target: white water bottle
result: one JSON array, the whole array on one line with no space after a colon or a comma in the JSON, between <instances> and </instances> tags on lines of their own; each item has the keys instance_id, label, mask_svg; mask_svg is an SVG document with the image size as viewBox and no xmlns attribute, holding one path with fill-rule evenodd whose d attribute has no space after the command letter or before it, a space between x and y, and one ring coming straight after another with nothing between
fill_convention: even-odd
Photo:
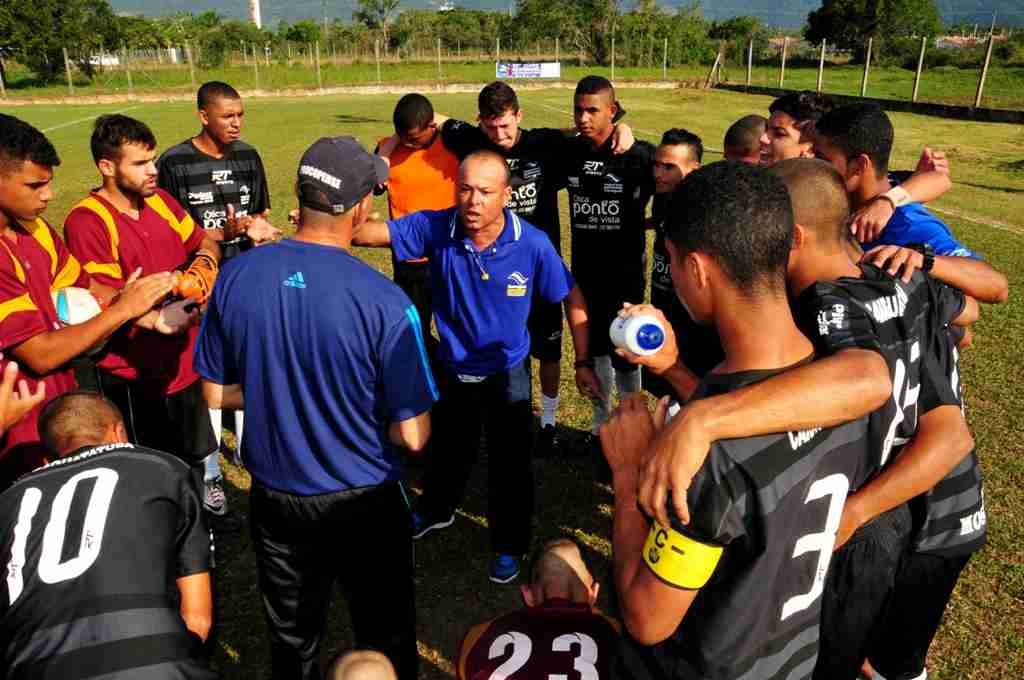
<instances>
[{"instance_id":1,"label":"white water bottle","mask_svg":"<svg viewBox=\"0 0 1024 680\"><path fill-rule=\"evenodd\" d=\"M613 343L619 348L624 349L636 355L645 356L655 354L663 345L665 338L664 328L661 323L656 317L646 314L639 314L623 318L617 317L612 323L610 329L610 337Z\"/></svg>"}]
</instances>

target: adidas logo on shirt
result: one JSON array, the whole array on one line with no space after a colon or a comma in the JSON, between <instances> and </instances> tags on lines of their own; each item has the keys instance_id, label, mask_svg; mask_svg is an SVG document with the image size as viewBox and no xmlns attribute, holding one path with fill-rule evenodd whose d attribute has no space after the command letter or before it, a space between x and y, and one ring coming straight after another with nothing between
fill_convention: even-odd
<instances>
[{"instance_id":1,"label":"adidas logo on shirt","mask_svg":"<svg viewBox=\"0 0 1024 680\"><path fill-rule=\"evenodd\" d=\"M303 274L302 272L297 272L290 276L282 282L282 286L301 289L305 289L306 285Z\"/></svg>"}]
</instances>

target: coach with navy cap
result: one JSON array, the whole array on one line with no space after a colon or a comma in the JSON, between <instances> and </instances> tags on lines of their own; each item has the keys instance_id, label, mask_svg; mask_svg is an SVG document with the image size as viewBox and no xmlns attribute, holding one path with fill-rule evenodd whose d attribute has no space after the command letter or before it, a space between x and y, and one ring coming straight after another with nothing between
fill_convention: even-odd
<instances>
[{"instance_id":1,"label":"coach with navy cap","mask_svg":"<svg viewBox=\"0 0 1024 680\"><path fill-rule=\"evenodd\" d=\"M421 323L415 308L399 287L348 252L353 232L369 215L373 188L387 179L387 167L350 137L318 139L303 155L298 171L299 227L293 238L256 249L224 267L214 289L196 348L195 366L204 380L204 393L211 407L246 409L248 425L241 455L252 476L251 525L263 602L270 635L273 678L321 679L320 638L335 579L349 602L357 646L379 650L388 656L403 680L417 677L411 516L395 446L420 451L430 434L429 410L437 396L424 348Z\"/></svg>"},{"instance_id":2,"label":"coach with navy cap","mask_svg":"<svg viewBox=\"0 0 1024 680\"><path fill-rule=\"evenodd\" d=\"M436 455L425 475L423 499L415 517L415 538L451 525L479 445L481 430L486 425L489 474L488 514L493 554L488 575L493 582L508 583L519 574L521 558L529 550L533 505L530 388L528 361L530 339L526 321L534 297L550 303L564 302L575 347L578 388L593 397L600 389L587 352L587 313L582 294L546 235L505 207L511 195L509 169L504 158L489 150L469 154L462 162L456 185L456 208L418 212L390 222L363 222L352 239L357 245L392 246L399 261L428 256L431 264L431 284L439 343L441 398L434 412L436 437L433 446Z\"/></svg>"}]
</instances>

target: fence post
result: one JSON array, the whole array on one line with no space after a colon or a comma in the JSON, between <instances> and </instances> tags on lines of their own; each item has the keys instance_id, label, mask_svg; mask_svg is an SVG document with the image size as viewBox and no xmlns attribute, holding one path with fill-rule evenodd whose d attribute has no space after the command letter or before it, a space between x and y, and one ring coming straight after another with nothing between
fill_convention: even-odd
<instances>
[{"instance_id":1,"label":"fence post","mask_svg":"<svg viewBox=\"0 0 1024 680\"><path fill-rule=\"evenodd\" d=\"M64 60L66 71L67 81L70 94L74 95L74 89L71 70L70 62L67 49L62 47Z\"/></svg>"},{"instance_id":2,"label":"fence post","mask_svg":"<svg viewBox=\"0 0 1024 680\"><path fill-rule=\"evenodd\" d=\"M5 64L2 56L0 56L0 98L6 99L6 86L5 82L6 76L6 64Z\"/></svg>"},{"instance_id":3,"label":"fence post","mask_svg":"<svg viewBox=\"0 0 1024 680\"><path fill-rule=\"evenodd\" d=\"M923 61L925 54L927 40L927 36L922 36L921 45L913 89L912 98L912 102L916 104L918 97L920 80L922 75Z\"/></svg>"},{"instance_id":4,"label":"fence post","mask_svg":"<svg viewBox=\"0 0 1024 680\"><path fill-rule=\"evenodd\" d=\"M496 39L496 50L495 54L496 68L500 63L500 35Z\"/></svg>"},{"instance_id":5,"label":"fence post","mask_svg":"<svg viewBox=\"0 0 1024 680\"><path fill-rule=\"evenodd\" d=\"M748 46L747 72L746 75L746 87L749 88L752 82L752 71L753 53L754 41L751 37Z\"/></svg>"},{"instance_id":6,"label":"fence post","mask_svg":"<svg viewBox=\"0 0 1024 680\"><path fill-rule=\"evenodd\" d=\"M248 65L248 49L244 40L240 40L240 45L243 58L243 65Z\"/></svg>"},{"instance_id":7,"label":"fence post","mask_svg":"<svg viewBox=\"0 0 1024 680\"><path fill-rule=\"evenodd\" d=\"M555 61L558 62L560 61L560 42L558 36L555 39Z\"/></svg>"},{"instance_id":8,"label":"fence post","mask_svg":"<svg viewBox=\"0 0 1024 680\"><path fill-rule=\"evenodd\" d=\"M611 76L610 81L614 84L615 80L615 76L616 38L613 32L611 48Z\"/></svg>"},{"instance_id":9,"label":"fence post","mask_svg":"<svg viewBox=\"0 0 1024 680\"><path fill-rule=\"evenodd\" d=\"M291 67L292 61L292 50L290 41L286 41L287 57L287 66Z\"/></svg>"},{"instance_id":10,"label":"fence post","mask_svg":"<svg viewBox=\"0 0 1024 680\"><path fill-rule=\"evenodd\" d=\"M317 82L318 90L322 91L323 89L321 68L320 53L320 45L319 41L316 41L315 46L315 59Z\"/></svg>"},{"instance_id":11,"label":"fence post","mask_svg":"<svg viewBox=\"0 0 1024 680\"><path fill-rule=\"evenodd\" d=\"M715 60L707 77L705 82L704 89L710 89L716 71L719 67L722 57L722 52L720 47Z\"/></svg>"},{"instance_id":12,"label":"fence post","mask_svg":"<svg viewBox=\"0 0 1024 680\"><path fill-rule=\"evenodd\" d=\"M374 45L374 50L376 66L377 80L378 85L382 84L381 83L381 73L379 47L380 49L380 43L379 39L376 39Z\"/></svg>"},{"instance_id":13,"label":"fence post","mask_svg":"<svg viewBox=\"0 0 1024 680\"><path fill-rule=\"evenodd\" d=\"M255 43L251 45L252 49L253 65L254 69L255 87L258 88L259 86L259 61Z\"/></svg>"},{"instance_id":14,"label":"fence post","mask_svg":"<svg viewBox=\"0 0 1024 680\"><path fill-rule=\"evenodd\" d=\"M826 51L826 40L823 38L821 49L819 63L817 82L817 93L821 93L823 86L823 73Z\"/></svg>"},{"instance_id":15,"label":"fence post","mask_svg":"<svg viewBox=\"0 0 1024 680\"><path fill-rule=\"evenodd\" d=\"M192 56L192 52L190 43L186 43L185 46L186 57L188 61L189 67L190 76L190 80L192 87L195 87L196 83L193 59Z\"/></svg>"},{"instance_id":16,"label":"fence post","mask_svg":"<svg viewBox=\"0 0 1024 680\"><path fill-rule=\"evenodd\" d=\"M265 58L265 64L269 69L270 65L270 54L271 50L270 49L269 44L265 44L263 49Z\"/></svg>"},{"instance_id":17,"label":"fence post","mask_svg":"<svg viewBox=\"0 0 1024 680\"><path fill-rule=\"evenodd\" d=\"M781 61L779 81L779 88L782 88L784 84L785 72L788 44L788 36L785 36L781 56Z\"/></svg>"},{"instance_id":18,"label":"fence post","mask_svg":"<svg viewBox=\"0 0 1024 680\"><path fill-rule=\"evenodd\" d=\"M867 86L872 54L873 42L873 38L869 36L867 47L867 51L862 80L860 96L864 97L866 96Z\"/></svg>"},{"instance_id":19,"label":"fence post","mask_svg":"<svg viewBox=\"0 0 1024 680\"><path fill-rule=\"evenodd\" d=\"M128 50L126 45L122 49L124 67L127 79L129 91L133 93L133 82L128 56Z\"/></svg>"},{"instance_id":20,"label":"fence post","mask_svg":"<svg viewBox=\"0 0 1024 680\"><path fill-rule=\"evenodd\" d=\"M666 36L663 43L663 80L667 81L667 60L668 40Z\"/></svg>"},{"instance_id":21,"label":"fence post","mask_svg":"<svg viewBox=\"0 0 1024 680\"><path fill-rule=\"evenodd\" d=\"M438 37L436 43L436 55L437 69L438 81L439 87L443 79L441 63L441 39L442 38Z\"/></svg>"},{"instance_id":22,"label":"fence post","mask_svg":"<svg viewBox=\"0 0 1024 680\"><path fill-rule=\"evenodd\" d=\"M981 105L984 87L988 71L993 50L994 42L990 34L989 42L979 81L977 92L974 105L974 108L979 108Z\"/></svg>"}]
</instances>

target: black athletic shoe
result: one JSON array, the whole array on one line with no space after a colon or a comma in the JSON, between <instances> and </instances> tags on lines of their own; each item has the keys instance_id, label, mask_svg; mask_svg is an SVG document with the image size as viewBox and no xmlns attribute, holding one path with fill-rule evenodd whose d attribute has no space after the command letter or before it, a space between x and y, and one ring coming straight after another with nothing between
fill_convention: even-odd
<instances>
[{"instance_id":1,"label":"black athletic shoe","mask_svg":"<svg viewBox=\"0 0 1024 680\"><path fill-rule=\"evenodd\" d=\"M554 425L545 425L541 429L538 435L534 451L535 458L547 459L556 457L560 453L561 447L561 441L556 428Z\"/></svg>"}]
</instances>

